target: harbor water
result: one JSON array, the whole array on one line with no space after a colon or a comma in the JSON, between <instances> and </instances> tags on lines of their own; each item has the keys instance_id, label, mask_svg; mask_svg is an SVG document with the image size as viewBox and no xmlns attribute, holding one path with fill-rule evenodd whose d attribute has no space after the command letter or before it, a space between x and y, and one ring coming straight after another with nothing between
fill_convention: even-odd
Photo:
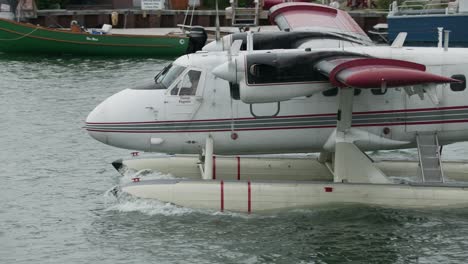
<instances>
[{"instance_id":1,"label":"harbor water","mask_svg":"<svg viewBox=\"0 0 468 264\"><path fill-rule=\"evenodd\" d=\"M115 159L130 156L130 151L110 147L93 140L82 128L87 114L101 101L120 90L152 79L158 70L167 64L169 60L50 57L22 57L0 54L0 175L0 264L43 263L110 263L297 263L466 263L468 256L468 208L450 208L434 210L395 209L355 205L337 205L251 215L184 208L160 202L125 197L115 198L108 191L123 180L110 164ZM457 143L444 149L445 158L468 159L468 143ZM413 158L416 152L412 150L373 153L380 157ZM153 175L153 177L169 177L166 175Z\"/></svg>"}]
</instances>

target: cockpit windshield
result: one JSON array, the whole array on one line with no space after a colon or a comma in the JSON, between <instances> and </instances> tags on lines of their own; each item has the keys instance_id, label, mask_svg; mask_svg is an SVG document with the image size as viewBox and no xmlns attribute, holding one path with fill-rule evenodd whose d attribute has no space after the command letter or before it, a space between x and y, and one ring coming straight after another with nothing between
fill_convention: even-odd
<instances>
[{"instance_id":1,"label":"cockpit windshield","mask_svg":"<svg viewBox=\"0 0 468 264\"><path fill-rule=\"evenodd\" d=\"M166 89L173 83L175 79L177 79L186 68L182 66L171 64L167 66L160 72L160 73L156 75L154 79L155 79L156 89Z\"/></svg>"},{"instance_id":2,"label":"cockpit windshield","mask_svg":"<svg viewBox=\"0 0 468 264\"><path fill-rule=\"evenodd\" d=\"M186 68L186 67L171 64L167 66L157 74L154 78L154 82L146 83L137 86L132 88L132 89L137 90L164 90L171 86L173 82L177 79Z\"/></svg>"}]
</instances>

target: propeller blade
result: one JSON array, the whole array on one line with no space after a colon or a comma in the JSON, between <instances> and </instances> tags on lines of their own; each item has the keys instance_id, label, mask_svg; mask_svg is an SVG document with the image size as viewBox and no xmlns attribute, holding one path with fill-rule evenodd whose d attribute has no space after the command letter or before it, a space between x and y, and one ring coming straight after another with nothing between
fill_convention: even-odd
<instances>
[{"instance_id":1,"label":"propeller blade","mask_svg":"<svg viewBox=\"0 0 468 264\"><path fill-rule=\"evenodd\" d=\"M243 44L242 40L238 40L240 39L236 40L232 43L232 44L230 49L231 53L233 56L237 56L239 53L239 52L241 49L242 44Z\"/></svg>"}]
</instances>

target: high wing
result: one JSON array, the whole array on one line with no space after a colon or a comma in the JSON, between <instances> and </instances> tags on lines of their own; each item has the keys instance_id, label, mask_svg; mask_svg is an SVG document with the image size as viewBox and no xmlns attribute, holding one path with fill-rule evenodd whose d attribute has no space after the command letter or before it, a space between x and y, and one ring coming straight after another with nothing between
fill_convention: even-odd
<instances>
[{"instance_id":1,"label":"high wing","mask_svg":"<svg viewBox=\"0 0 468 264\"><path fill-rule=\"evenodd\" d=\"M333 86L340 87L368 88L397 87L435 83L441 83L460 82L458 80L426 72L426 67L421 64L405 61L392 59L370 58L365 57L343 58L331 58L325 59L316 64L315 67L318 71L328 77L330 82Z\"/></svg>"},{"instance_id":2,"label":"high wing","mask_svg":"<svg viewBox=\"0 0 468 264\"><path fill-rule=\"evenodd\" d=\"M279 52L247 54L245 66L246 81L250 85L261 83L263 79L269 80L275 83L274 79L282 77L282 81L291 83L306 82L311 80L310 75L317 76L318 72L326 78L315 77L316 81L328 80L332 87L374 88L389 87L399 87L416 85L459 82L459 80L426 72L426 66L421 64L402 60L370 57L366 55L351 52L339 51L321 51L317 52L307 51L300 51L298 52Z\"/></svg>"}]
</instances>

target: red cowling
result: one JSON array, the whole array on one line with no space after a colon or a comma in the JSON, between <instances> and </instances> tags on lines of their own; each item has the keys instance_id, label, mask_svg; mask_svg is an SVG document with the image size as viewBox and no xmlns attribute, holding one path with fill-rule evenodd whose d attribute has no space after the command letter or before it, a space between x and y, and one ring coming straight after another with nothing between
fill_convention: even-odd
<instances>
[{"instance_id":1,"label":"red cowling","mask_svg":"<svg viewBox=\"0 0 468 264\"><path fill-rule=\"evenodd\" d=\"M331 83L336 86L341 87L370 88L379 88L383 86L388 87L397 87L430 83L441 83L460 82L458 80L425 72L426 68L424 65L416 63L398 60L389 59L367 58L355 58L351 59L339 59L328 62L336 65L329 74L329 78Z\"/></svg>"},{"instance_id":2,"label":"red cowling","mask_svg":"<svg viewBox=\"0 0 468 264\"><path fill-rule=\"evenodd\" d=\"M443 83L458 82L458 80L425 72L412 69L387 66L379 66L377 67L358 67L343 71L342 74L338 74L337 76L340 82L349 87L368 88L378 88L383 86L388 87L397 87L422 84L431 83ZM343 74L343 77L339 76Z\"/></svg>"}]
</instances>

